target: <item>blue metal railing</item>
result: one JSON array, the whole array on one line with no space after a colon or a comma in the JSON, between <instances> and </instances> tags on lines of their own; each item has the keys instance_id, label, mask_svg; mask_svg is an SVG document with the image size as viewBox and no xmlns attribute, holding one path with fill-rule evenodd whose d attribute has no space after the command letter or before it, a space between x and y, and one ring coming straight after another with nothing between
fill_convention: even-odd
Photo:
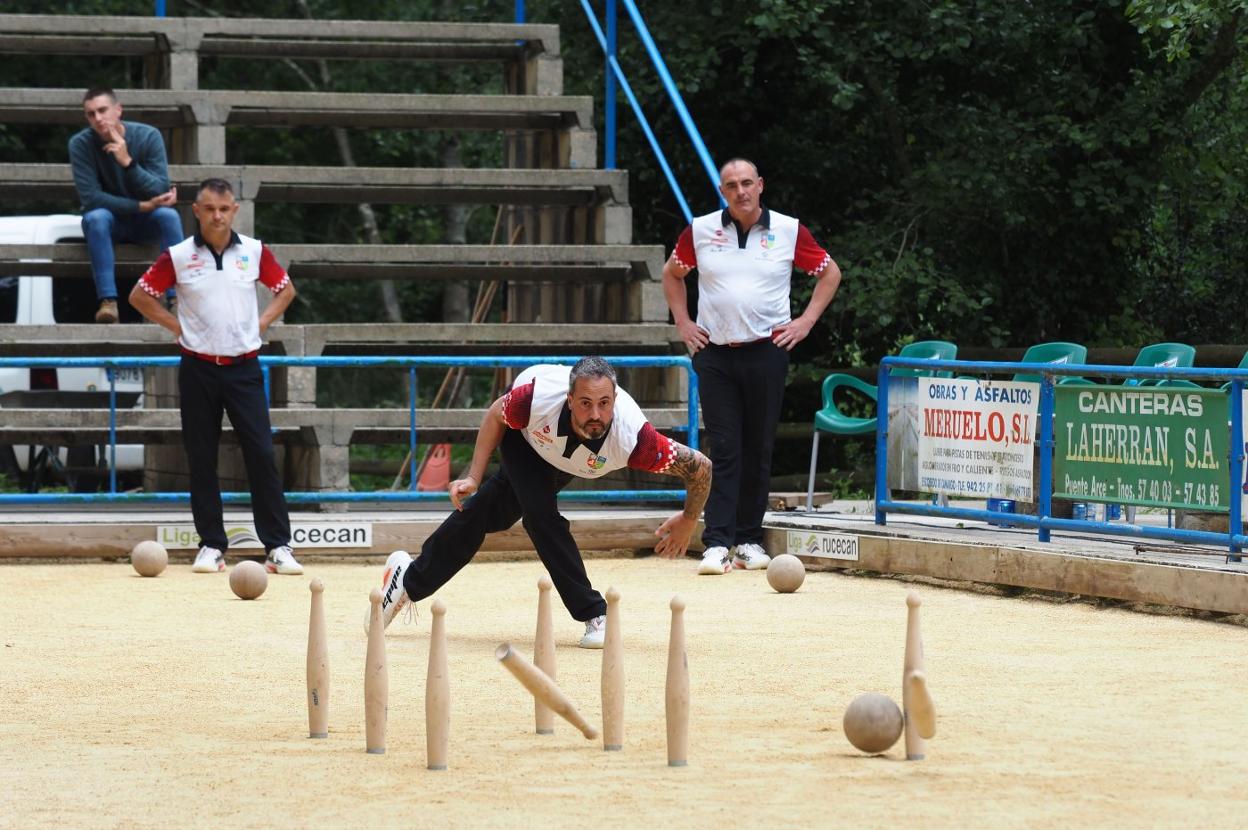
<instances>
[{"instance_id":1,"label":"blue metal railing","mask_svg":"<svg viewBox=\"0 0 1248 830\"><path fill-rule=\"evenodd\" d=\"M578 356L549 356L465 357L460 356L326 357L265 356L259 357L268 390L268 372L274 366L334 368L375 367L406 368L409 374L408 387L410 474L409 489L362 492L332 491L294 491L285 493L288 503L301 504L356 502L418 502L447 500L447 493L418 491L416 470L417 424L417 369L434 367L453 368L525 368L537 364L574 364ZM109 372L109 493L0 493L0 505L13 504L190 502L188 492L142 493L118 493L116 478L117 410L115 369L177 366L181 357L10 357L0 358L0 368L82 368L103 367ZM698 445L698 380L690 359L684 356L612 356L608 361L617 368L644 367L677 367L685 370L688 383L687 422L673 431L687 433L686 444L695 450ZM655 489L651 490L580 490L560 493L560 498L570 501L664 501L684 499L685 490ZM229 503L248 502L251 495L243 492L223 492L222 500Z\"/></svg>"},{"instance_id":2,"label":"blue metal railing","mask_svg":"<svg viewBox=\"0 0 1248 830\"><path fill-rule=\"evenodd\" d=\"M671 167L617 58L617 0L606 0L605 16L606 28L605 32L588 0L580 0L580 4L604 55L605 61L604 129L604 169L614 169L616 165L616 87L622 90L632 109L686 221L692 221L693 214ZM698 130L634 0L621 0L664 88L668 95L704 169L721 206L725 204L719 190L718 171ZM525 14L523 0L516 0L516 22L523 23Z\"/></svg>"},{"instance_id":3,"label":"blue metal railing","mask_svg":"<svg viewBox=\"0 0 1248 830\"><path fill-rule=\"evenodd\" d=\"M1248 380L1248 369L1151 367L916 359L890 356L882 359L878 374L876 450L875 523L884 526L888 512L948 517L1036 528L1040 542L1049 542L1052 529L1141 537L1229 547L1231 561L1241 561L1239 553L1248 542L1243 530L1240 503L1243 482L1242 467L1245 456L1241 391ZM1209 380L1229 383L1230 445L1228 456L1230 496L1228 533L1198 531L1073 519L1061 519L1052 517L1054 435L1055 375L1114 377L1165 380ZM1039 495L1036 515L1013 514L984 510L892 501L887 479L888 391L889 374L895 368L994 374L1041 373L1039 459Z\"/></svg>"}]
</instances>

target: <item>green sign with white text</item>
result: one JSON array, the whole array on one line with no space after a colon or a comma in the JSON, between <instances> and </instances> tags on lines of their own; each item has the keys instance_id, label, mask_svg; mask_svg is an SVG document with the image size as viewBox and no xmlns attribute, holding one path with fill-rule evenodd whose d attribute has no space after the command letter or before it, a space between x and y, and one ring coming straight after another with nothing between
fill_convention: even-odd
<instances>
[{"instance_id":1,"label":"green sign with white text","mask_svg":"<svg viewBox=\"0 0 1248 830\"><path fill-rule=\"evenodd\" d=\"M1055 388L1054 497L1222 512L1229 511L1228 430L1228 401L1221 390L1209 390L1148 387L1060 385Z\"/></svg>"}]
</instances>

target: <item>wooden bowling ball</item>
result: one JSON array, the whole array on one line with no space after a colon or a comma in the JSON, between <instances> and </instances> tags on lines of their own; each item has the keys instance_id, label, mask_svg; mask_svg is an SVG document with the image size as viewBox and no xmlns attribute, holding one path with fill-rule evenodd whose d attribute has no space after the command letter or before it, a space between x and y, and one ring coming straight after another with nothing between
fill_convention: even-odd
<instances>
[{"instance_id":1,"label":"wooden bowling ball","mask_svg":"<svg viewBox=\"0 0 1248 830\"><path fill-rule=\"evenodd\" d=\"M251 560L247 560L237 563L230 572L229 581L231 589L240 599L249 600L255 599L262 595L267 586L267 573L263 565Z\"/></svg>"}]
</instances>

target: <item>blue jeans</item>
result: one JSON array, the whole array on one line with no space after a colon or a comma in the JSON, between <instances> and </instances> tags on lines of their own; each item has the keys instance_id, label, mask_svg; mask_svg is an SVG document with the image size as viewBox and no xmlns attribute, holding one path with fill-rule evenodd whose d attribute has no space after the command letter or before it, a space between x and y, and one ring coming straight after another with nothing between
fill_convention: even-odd
<instances>
[{"instance_id":1,"label":"blue jeans","mask_svg":"<svg viewBox=\"0 0 1248 830\"><path fill-rule=\"evenodd\" d=\"M148 213L117 215L104 207L87 211L82 218L82 227L92 268L98 300L117 299L113 243L141 243L159 241L163 251L185 239L179 214L171 207L159 207Z\"/></svg>"}]
</instances>

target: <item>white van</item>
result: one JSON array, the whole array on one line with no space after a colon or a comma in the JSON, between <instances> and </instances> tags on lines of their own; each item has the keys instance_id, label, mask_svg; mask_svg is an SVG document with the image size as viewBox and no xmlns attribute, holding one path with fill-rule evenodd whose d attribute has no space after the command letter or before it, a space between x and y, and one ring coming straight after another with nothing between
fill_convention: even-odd
<instances>
[{"instance_id":1,"label":"white van","mask_svg":"<svg viewBox=\"0 0 1248 830\"><path fill-rule=\"evenodd\" d=\"M41 277L37 261L31 263L31 275L0 277L0 325L54 325L60 323L93 323L97 302L92 279ZM5 368L0 368L0 408L108 408L109 381L104 368ZM102 482L107 487L108 446L47 447L0 444L0 473L19 480L27 489L64 481L74 490L93 490ZM81 217L73 215L0 217L0 244L40 245L82 241ZM118 408L142 406L143 378L141 369L115 370ZM117 473L143 472L143 445L118 445L117 450ZM138 322L141 318L123 302L122 322ZM29 355L38 355L37 348L32 346Z\"/></svg>"}]
</instances>

